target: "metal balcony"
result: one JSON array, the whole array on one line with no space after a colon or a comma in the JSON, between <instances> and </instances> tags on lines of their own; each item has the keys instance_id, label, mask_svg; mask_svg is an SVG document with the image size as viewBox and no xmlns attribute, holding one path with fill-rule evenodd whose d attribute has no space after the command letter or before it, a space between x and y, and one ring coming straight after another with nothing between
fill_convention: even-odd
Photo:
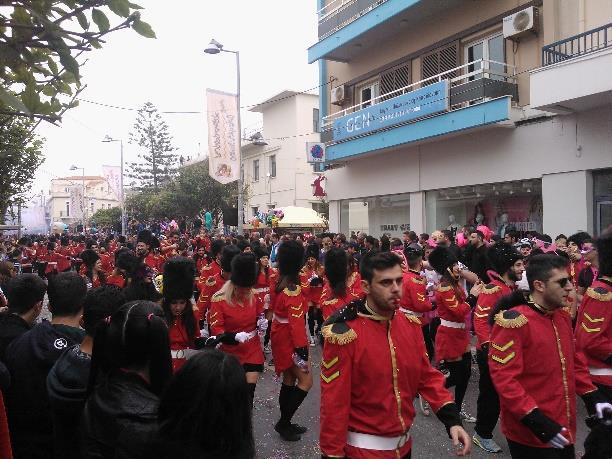
<instances>
[{"instance_id":1,"label":"metal balcony","mask_svg":"<svg viewBox=\"0 0 612 459\"><path fill-rule=\"evenodd\" d=\"M365 14L386 2L388 0L333 0L317 12L318 18L318 35L320 41L359 18Z\"/></svg>"},{"instance_id":2,"label":"metal balcony","mask_svg":"<svg viewBox=\"0 0 612 459\"><path fill-rule=\"evenodd\" d=\"M591 30L547 45L542 48L542 65L547 66L589 54L612 46L612 23L610 23Z\"/></svg>"}]
</instances>

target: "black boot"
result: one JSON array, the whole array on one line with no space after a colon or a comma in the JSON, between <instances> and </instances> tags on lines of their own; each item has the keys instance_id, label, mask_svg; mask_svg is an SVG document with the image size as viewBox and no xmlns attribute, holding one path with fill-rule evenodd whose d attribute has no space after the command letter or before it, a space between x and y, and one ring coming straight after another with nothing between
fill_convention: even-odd
<instances>
[{"instance_id":1,"label":"black boot","mask_svg":"<svg viewBox=\"0 0 612 459\"><path fill-rule=\"evenodd\" d=\"M304 391L296 386L292 387L291 400L295 399L297 403L293 412L294 413L302 403L308 392ZM308 429L304 426L295 423L291 423L291 426L294 431L300 435L306 433ZM294 415L292 413L291 417Z\"/></svg>"},{"instance_id":2,"label":"black boot","mask_svg":"<svg viewBox=\"0 0 612 459\"><path fill-rule=\"evenodd\" d=\"M254 402L255 391L256 387L256 383L247 383L247 384L249 387L249 392L251 399L251 408L253 408Z\"/></svg>"},{"instance_id":3,"label":"black boot","mask_svg":"<svg viewBox=\"0 0 612 459\"><path fill-rule=\"evenodd\" d=\"M295 410L291 411L292 401L293 386L281 384L281 387L279 397L279 403L281 415L280 420L275 424L274 428L280 435L283 440L288 441L299 441L301 437L292 427L290 421Z\"/></svg>"}]
</instances>

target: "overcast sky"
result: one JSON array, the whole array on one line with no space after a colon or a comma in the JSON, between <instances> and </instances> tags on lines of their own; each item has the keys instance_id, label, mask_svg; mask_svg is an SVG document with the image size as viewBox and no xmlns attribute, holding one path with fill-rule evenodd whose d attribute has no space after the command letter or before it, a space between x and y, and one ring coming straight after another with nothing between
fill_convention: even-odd
<instances>
[{"instance_id":1,"label":"overcast sky","mask_svg":"<svg viewBox=\"0 0 612 459\"><path fill-rule=\"evenodd\" d=\"M307 65L307 48L316 41L316 0L226 0L220 1L204 0L140 0L143 20L151 24L157 35L157 39L147 39L128 29L111 34L103 49L90 52L87 63L82 69L82 82L88 86L80 98L122 107L137 108L149 100L163 111L205 111L205 88L235 92L235 67L233 54L206 55L202 51L213 37L228 49L240 51L242 106L257 103L285 89L304 90L318 85L318 64ZM85 175L100 175L102 164L119 165L119 144L100 143L106 134L124 139L126 161L137 159L138 147L126 143L136 117L136 111L112 109L81 102L80 106L67 112L60 128L43 123L37 132L46 139L44 150L46 160L38 171L32 194L48 190L52 178L74 174L68 170L72 164L85 168ZM185 157L205 154L207 142L205 114L163 114L179 153ZM258 123L258 115L243 110L243 127Z\"/></svg>"}]
</instances>

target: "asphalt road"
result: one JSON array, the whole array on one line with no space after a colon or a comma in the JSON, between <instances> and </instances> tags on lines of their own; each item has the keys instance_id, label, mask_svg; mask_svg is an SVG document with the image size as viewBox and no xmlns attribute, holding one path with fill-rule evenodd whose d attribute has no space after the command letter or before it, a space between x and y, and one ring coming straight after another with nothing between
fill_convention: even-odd
<instances>
[{"instance_id":1,"label":"asphalt road","mask_svg":"<svg viewBox=\"0 0 612 459\"><path fill-rule=\"evenodd\" d=\"M272 427L280 415L278 407L278 394L281 383L275 377L273 367L265 365L265 371L257 386L253 418L257 452L257 458L284 459L298 459L320 458L320 451L318 445L320 389L319 367L321 352L319 346L312 348L313 358L314 385L295 417L295 422L308 427L309 431L303 436L301 441L293 443L283 441ZM434 459L455 457L451 448L451 444L442 425L433 414L428 417L423 416L417 408L417 415L411 429L411 435L413 439L413 459ZM474 445L470 458L490 458L503 459L510 458L506 441L497 426L493 439L505 450L498 454L487 453ZM465 405L468 412L475 416L478 378L478 366L472 365L472 376L465 399ZM578 400L578 439L576 451L579 458L583 450L582 446L588 430L582 421L586 415L583 403ZM472 424L465 424L466 429L471 436L474 432Z\"/></svg>"}]
</instances>

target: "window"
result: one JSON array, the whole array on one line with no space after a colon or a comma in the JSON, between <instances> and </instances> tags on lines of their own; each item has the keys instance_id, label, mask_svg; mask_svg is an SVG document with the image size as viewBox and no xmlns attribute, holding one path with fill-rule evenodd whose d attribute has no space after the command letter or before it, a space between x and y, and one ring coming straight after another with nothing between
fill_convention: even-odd
<instances>
[{"instance_id":1,"label":"window","mask_svg":"<svg viewBox=\"0 0 612 459\"><path fill-rule=\"evenodd\" d=\"M379 81L370 81L361 85L356 88L356 95L358 103L361 105L361 109L365 108L377 102L372 100L379 96Z\"/></svg>"},{"instance_id":2,"label":"window","mask_svg":"<svg viewBox=\"0 0 612 459\"><path fill-rule=\"evenodd\" d=\"M464 58L466 63L474 62L475 63L468 66L467 72L469 73L483 69L488 69L497 74L487 76L492 79L503 80L503 76L499 75L505 73L505 46L503 35L499 34L498 35L487 37L471 43L465 46L465 54ZM469 77L470 81L477 79L482 78L483 74L477 74ZM485 62L475 62L481 59Z\"/></svg>"},{"instance_id":3,"label":"window","mask_svg":"<svg viewBox=\"0 0 612 459\"><path fill-rule=\"evenodd\" d=\"M321 162L316 162L318 163L313 163L313 172L316 173L321 173L325 171L325 163Z\"/></svg>"},{"instance_id":4,"label":"window","mask_svg":"<svg viewBox=\"0 0 612 459\"><path fill-rule=\"evenodd\" d=\"M244 165L245 164L241 163L240 168L240 176L242 181L244 182Z\"/></svg>"},{"instance_id":5,"label":"window","mask_svg":"<svg viewBox=\"0 0 612 459\"><path fill-rule=\"evenodd\" d=\"M340 201L340 231L347 235L359 231L379 237L385 232L393 237L401 237L403 231L410 230L410 194L397 194L399 195L376 196Z\"/></svg>"},{"instance_id":6,"label":"window","mask_svg":"<svg viewBox=\"0 0 612 459\"><path fill-rule=\"evenodd\" d=\"M385 100L401 95L404 92L396 91L409 85L411 81L410 62L408 62L395 67L382 73L380 81L380 93L384 96L380 99ZM394 93L385 97L386 94L393 93Z\"/></svg>"},{"instance_id":7,"label":"window","mask_svg":"<svg viewBox=\"0 0 612 459\"><path fill-rule=\"evenodd\" d=\"M94 213L94 202L91 202L90 204L91 212Z\"/></svg>"},{"instance_id":8,"label":"window","mask_svg":"<svg viewBox=\"0 0 612 459\"><path fill-rule=\"evenodd\" d=\"M459 66L459 42L454 42L422 56L421 61L421 78L424 79L429 78L450 70ZM449 79L457 76L457 71L444 74L444 79ZM423 84L423 86L437 82L433 79Z\"/></svg>"},{"instance_id":9,"label":"window","mask_svg":"<svg viewBox=\"0 0 612 459\"><path fill-rule=\"evenodd\" d=\"M259 160L254 160L253 163L253 181L258 181L259 179Z\"/></svg>"},{"instance_id":10,"label":"window","mask_svg":"<svg viewBox=\"0 0 612 459\"><path fill-rule=\"evenodd\" d=\"M256 206L252 206L254 207L251 207L252 212L252 216L256 216L258 212L258 207Z\"/></svg>"},{"instance_id":11,"label":"window","mask_svg":"<svg viewBox=\"0 0 612 459\"><path fill-rule=\"evenodd\" d=\"M66 208L66 216L70 216L70 202L68 201L65 202Z\"/></svg>"},{"instance_id":12,"label":"window","mask_svg":"<svg viewBox=\"0 0 612 459\"><path fill-rule=\"evenodd\" d=\"M320 131L319 116L319 109L317 108L313 108L313 132L315 133L319 133Z\"/></svg>"},{"instance_id":13,"label":"window","mask_svg":"<svg viewBox=\"0 0 612 459\"><path fill-rule=\"evenodd\" d=\"M271 155L269 158L269 165L270 177L276 177L276 155Z\"/></svg>"}]
</instances>

